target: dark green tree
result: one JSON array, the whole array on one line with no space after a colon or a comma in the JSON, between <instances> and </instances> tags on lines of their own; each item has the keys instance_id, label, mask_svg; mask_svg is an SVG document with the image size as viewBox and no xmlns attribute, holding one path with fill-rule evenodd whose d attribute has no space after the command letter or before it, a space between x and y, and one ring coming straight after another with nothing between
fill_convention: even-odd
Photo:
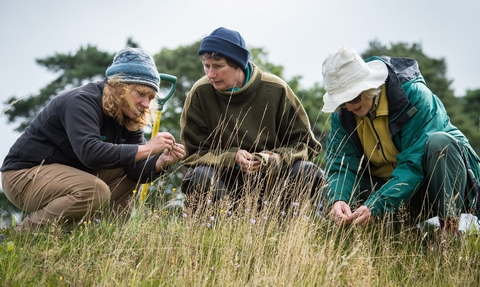
<instances>
[{"instance_id":1,"label":"dark green tree","mask_svg":"<svg viewBox=\"0 0 480 287\"><path fill-rule=\"evenodd\" d=\"M300 99L309 117L310 122L312 126L312 130L317 138L322 144L324 147L326 143L326 137L330 130L329 121L328 123L329 114L321 112L321 109L323 105L323 101L322 98L325 93L325 88L318 83L314 83L312 87L305 89L299 89L296 93Z\"/></svg>"},{"instance_id":2,"label":"dark green tree","mask_svg":"<svg viewBox=\"0 0 480 287\"><path fill-rule=\"evenodd\" d=\"M112 61L114 54L101 51L94 46L89 45L80 49L74 54L64 54L58 53L53 56L37 60L38 64L45 67L49 71L58 74L57 78L42 89L38 94L25 98L12 97L6 102L13 105L5 112L9 122L19 123L15 130L22 131L38 112L53 96L66 89L83 84L88 81L100 79L104 77L105 70ZM425 55L420 44L394 43L388 47L377 41L371 41L368 49L362 55L363 59L373 55L405 56L416 59L419 63L422 72L430 89L436 93L444 103L454 124L458 126L471 140L478 132L473 122L478 120L477 116L463 112L464 107L476 107L466 100L462 101L465 105L458 105L458 101L450 87L452 81L446 77L446 64L444 59L435 59ZM178 139L179 133L179 117L186 97L193 83L204 75L203 68L197 54L200 44L200 40L191 45L181 46L175 49L163 49L154 56L159 72L177 76L178 80L175 94L164 106L160 129L171 131ZM286 80L301 100L309 116L315 135L324 144L325 138L329 131L328 120L328 115L320 112L322 104L321 98L325 91L321 85L316 82L313 87L305 89L299 86L300 76L295 76ZM252 60L263 70L277 75L283 78L283 66L274 64L268 61L268 54L263 48L251 47ZM160 98L164 94L169 84L161 83ZM127 46L139 47L132 39L127 39Z\"/></svg>"},{"instance_id":3,"label":"dark green tree","mask_svg":"<svg viewBox=\"0 0 480 287\"><path fill-rule=\"evenodd\" d=\"M477 89L473 90L467 90L466 94L462 99L461 97L461 101L463 105L465 114L469 117L474 119L478 124L478 122L480 115L479 111L480 103L480 89Z\"/></svg>"},{"instance_id":4,"label":"dark green tree","mask_svg":"<svg viewBox=\"0 0 480 287\"><path fill-rule=\"evenodd\" d=\"M480 114L478 108L480 105L480 89L476 89L474 90L467 90L466 95L460 99L462 104L464 113L463 116L469 120L467 124L471 124L468 129L469 135L469 140L471 144L479 155L480 153ZM462 129L464 127L462 124Z\"/></svg>"}]
</instances>

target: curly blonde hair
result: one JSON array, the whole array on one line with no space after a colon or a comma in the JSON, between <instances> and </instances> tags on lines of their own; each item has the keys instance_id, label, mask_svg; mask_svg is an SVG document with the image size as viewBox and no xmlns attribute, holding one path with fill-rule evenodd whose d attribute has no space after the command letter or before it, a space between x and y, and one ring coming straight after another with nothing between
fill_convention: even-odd
<instances>
[{"instance_id":1,"label":"curly blonde hair","mask_svg":"<svg viewBox=\"0 0 480 287\"><path fill-rule=\"evenodd\" d=\"M121 125L126 127L130 131L136 131L142 129L148 125L152 125L156 117L156 112L158 108L158 104L155 100L157 93L153 88L139 84L129 84L121 82L121 77L116 77L114 76L109 79L105 86L103 91L102 106L104 113L112 117ZM143 110L138 117L132 119L124 115L122 108L127 107L136 110L136 108L130 95L133 90L135 90L149 97L150 101L149 108Z\"/></svg>"}]
</instances>

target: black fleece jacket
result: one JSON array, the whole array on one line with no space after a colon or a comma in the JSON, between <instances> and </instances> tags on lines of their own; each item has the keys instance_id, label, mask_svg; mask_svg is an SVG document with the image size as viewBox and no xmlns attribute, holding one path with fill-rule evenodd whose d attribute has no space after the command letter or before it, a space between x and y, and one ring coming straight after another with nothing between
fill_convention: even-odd
<instances>
[{"instance_id":1,"label":"black fleece jacket","mask_svg":"<svg viewBox=\"0 0 480 287\"><path fill-rule=\"evenodd\" d=\"M155 172L155 162L159 155L135 163L135 155L140 144L145 144L146 141L142 130L131 132L124 127L119 125L113 118L103 113L102 104L102 97L105 81L90 83L61 93L52 99L44 109L40 111L30 124L12 146L4 161L0 171L17 170L45 164L57 163L71 166L90 173L99 169L107 169L124 168L128 177L134 181L138 181L142 183L152 181L161 174Z\"/></svg>"}]
</instances>

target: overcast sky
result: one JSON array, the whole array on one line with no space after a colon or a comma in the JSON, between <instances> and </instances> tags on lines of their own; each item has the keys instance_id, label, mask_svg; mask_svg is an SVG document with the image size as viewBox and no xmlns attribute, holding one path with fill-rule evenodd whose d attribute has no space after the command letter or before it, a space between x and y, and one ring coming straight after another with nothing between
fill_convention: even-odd
<instances>
[{"instance_id":1,"label":"overcast sky","mask_svg":"<svg viewBox=\"0 0 480 287\"><path fill-rule=\"evenodd\" d=\"M283 66L286 78L296 75L304 77L300 84L306 88L317 82L322 83L321 68L322 62L329 52L344 44L354 48L360 53L367 49L369 41L378 40L384 44L401 42L412 43L421 43L425 54L430 57L445 59L448 67L448 78L452 80L456 95L464 95L466 90L480 88L480 81L478 75L480 38L477 33L480 26L480 0L405 0L401 1L375 0L329 0L243 0L239 1L219 0L151 0L147 1L99 0L66 1L62 0L0 0L0 87L0 103L4 103L8 97L14 95L18 97L37 92L55 77L37 65L35 59L50 56L56 53L75 53L81 46L94 45L101 50L114 53L124 47L128 36L153 55L163 48L174 49L181 45L189 45L201 39L218 27L222 26L239 31L249 47L263 47L267 51L269 61ZM14 125L7 125L3 112L0 121L0 163L19 134L13 131ZM319 101L319 110L323 104Z\"/></svg>"}]
</instances>

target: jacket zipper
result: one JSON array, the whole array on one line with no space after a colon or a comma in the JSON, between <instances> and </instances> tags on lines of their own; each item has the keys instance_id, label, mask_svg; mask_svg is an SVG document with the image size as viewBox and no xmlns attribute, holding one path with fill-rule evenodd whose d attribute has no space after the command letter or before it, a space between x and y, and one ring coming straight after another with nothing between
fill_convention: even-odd
<instances>
[{"instance_id":1,"label":"jacket zipper","mask_svg":"<svg viewBox=\"0 0 480 287\"><path fill-rule=\"evenodd\" d=\"M380 150L383 156L385 161L388 162L388 160L385 155L382 146L378 132L377 132L374 124L374 120L376 117L375 118L371 120L373 130L375 134L377 141L377 150Z\"/></svg>"}]
</instances>

